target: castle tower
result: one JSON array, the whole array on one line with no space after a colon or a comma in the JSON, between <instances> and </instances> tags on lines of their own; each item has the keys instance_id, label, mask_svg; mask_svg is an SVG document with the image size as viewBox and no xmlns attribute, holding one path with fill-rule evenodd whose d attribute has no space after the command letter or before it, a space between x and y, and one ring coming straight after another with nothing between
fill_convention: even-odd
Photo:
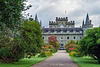
<instances>
[{"instance_id":1,"label":"castle tower","mask_svg":"<svg viewBox=\"0 0 100 67\"><path fill-rule=\"evenodd\" d=\"M89 20L89 17L88 12L86 18L85 24L83 20L82 24L82 28L84 32L83 34L85 37L85 31L90 28L93 28L93 24L91 24L91 20Z\"/></svg>"},{"instance_id":2,"label":"castle tower","mask_svg":"<svg viewBox=\"0 0 100 67\"><path fill-rule=\"evenodd\" d=\"M85 23L85 25L83 20L82 27L83 28L93 28L93 24L91 24L91 20L89 20L89 16L87 12L87 14Z\"/></svg>"},{"instance_id":3,"label":"castle tower","mask_svg":"<svg viewBox=\"0 0 100 67\"><path fill-rule=\"evenodd\" d=\"M85 25L89 25L90 23L89 17L88 13L87 13Z\"/></svg>"},{"instance_id":4,"label":"castle tower","mask_svg":"<svg viewBox=\"0 0 100 67\"><path fill-rule=\"evenodd\" d=\"M35 16L35 21L38 22L40 22L38 20L37 13Z\"/></svg>"}]
</instances>

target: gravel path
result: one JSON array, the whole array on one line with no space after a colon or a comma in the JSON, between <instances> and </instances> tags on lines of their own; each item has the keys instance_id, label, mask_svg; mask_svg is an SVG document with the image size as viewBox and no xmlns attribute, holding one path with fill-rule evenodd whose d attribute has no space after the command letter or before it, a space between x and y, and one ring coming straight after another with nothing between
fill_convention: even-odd
<instances>
[{"instance_id":1,"label":"gravel path","mask_svg":"<svg viewBox=\"0 0 100 67\"><path fill-rule=\"evenodd\" d=\"M31 67L79 67L69 56L66 52L65 50L59 50L58 52L49 58L48 58L45 60L41 62L36 64L33 66Z\"/></svg>"}]
</instances>

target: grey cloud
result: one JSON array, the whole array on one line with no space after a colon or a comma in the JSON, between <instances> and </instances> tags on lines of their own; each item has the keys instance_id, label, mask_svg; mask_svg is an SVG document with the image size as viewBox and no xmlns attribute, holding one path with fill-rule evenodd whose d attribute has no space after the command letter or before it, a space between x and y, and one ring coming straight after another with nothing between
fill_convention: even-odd
<instances>
[{"instance_id":1,"label":"grey cloud","mask_svg":"<svg viewBox=\"0 0 100 67\"><path fill-rule=\"evenodd\" d=\"M34 16L36 15L34 14L38 14L39 20L42 20L44 26L48 27L48 24L50 20L55 20L55 18L56 16L61 17L59 16L63 17L65 16L69 17L69 21L73 20L76 21L76 26L81 26L81 24L84 18L84 20L85 20L87 12L89 13L90 19L94 20L93 21L94 26L96 26L100 25L99 22L100 22L99 17L100 19L100 8L99 3L100 5L100 0L29 0L29 2L33 4L33 6L30 10L26 11L30 13ZM65 15L65 10L67 11Z\"/></svg>"}]
</instances>

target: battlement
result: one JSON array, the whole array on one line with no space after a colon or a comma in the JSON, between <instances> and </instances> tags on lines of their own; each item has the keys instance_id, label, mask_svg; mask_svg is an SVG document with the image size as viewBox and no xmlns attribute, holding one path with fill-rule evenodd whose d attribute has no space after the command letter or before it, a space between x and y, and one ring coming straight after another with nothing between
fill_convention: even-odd
<instances>
[{"instance_id":1,"label":"battlement","mask_svg":"<svg viewBox=\"0 0 100 67\"><path fill-rule=\"evenodd\" d=\"M68 17L62 17L64 18L60 17L56 17L56 21L68 21Z\"/></svg>"},{"instance_id":2,"label":"battlement","mask_svg":"<svg viewBox=\"0 0 100 67\"><path fill-rule=\"evenodd\" d=\"M66 22L66 25L75 25L75 21L69 21L71 22Z\"/></svg>"},{"instance_id":3,"label":"battlement","mask_svg":"<svg viewBox=\"0 0 100 67\"><path fill-rule=\"evenodd\" d=\"M57 25L57 23L52 21L49 21L49 25Z\"/></svg>"}]
</instances>

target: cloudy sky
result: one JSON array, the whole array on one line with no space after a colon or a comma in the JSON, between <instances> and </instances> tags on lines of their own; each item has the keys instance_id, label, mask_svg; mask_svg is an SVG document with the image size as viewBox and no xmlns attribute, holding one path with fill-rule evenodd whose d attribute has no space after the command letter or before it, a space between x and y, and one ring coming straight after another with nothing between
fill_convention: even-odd
<instances>
[{"instance_id":1,"label":"cloudy sky","mask_svg":"<svg viewBox=\"0 0 100 67\"><path fill-rule=\"evenodd\" d=\"M26 12L31 14L32 16L33 14L33 18L36 14L38 15L38 19L42 21L42 25L46 27L50 26L49 25L49 21L55 21L55 18L58 17L68 17L69 21L75 21L76 25L75 23L75 26L78 27L82 25L82 21L86 19L86 15L88 12L90 19L91 21L92 19L92 25L93 23L94 27L96 27L100 25L100 0L28 0L28 3L26 4L32 4L32 7L28 10ZM65 12L66 10L66 14Z\"/></svg>"}]
</instances>

